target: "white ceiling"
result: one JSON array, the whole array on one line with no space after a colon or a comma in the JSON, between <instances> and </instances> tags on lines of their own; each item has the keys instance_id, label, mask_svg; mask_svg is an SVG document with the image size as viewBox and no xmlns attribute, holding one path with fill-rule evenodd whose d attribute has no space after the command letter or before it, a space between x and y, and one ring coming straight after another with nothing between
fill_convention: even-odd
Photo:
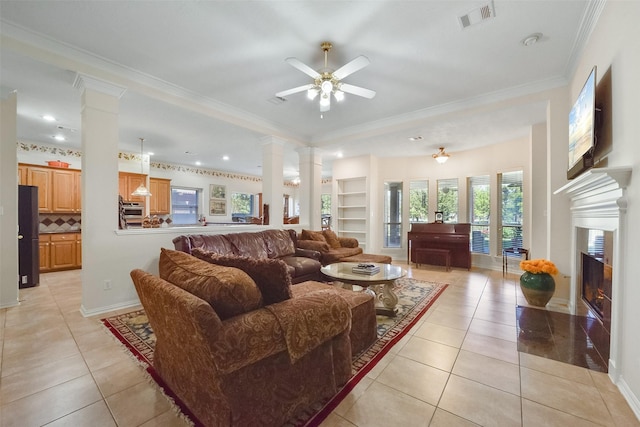
<instances>
[{"instance_id":1,"label":"white ceiling","mask_svg":"<svg viewBox=\"0 0 640 427\"><path fill-rule=\"evenodd\" d=\"M323 155L323 175L331 176L331 162L338 151L349 157L371 153L379 157L431 155L442 145L451 153L527 136L531 124L545 121L544 102L507 102L511 98L566 84L589 31L595 3L583 0L527 1L495 0L495 17L462 30L458 17L489 3L485 1L135 1L2 1L0 5L1 30L0 85L3 98L11 90L18 90L18 136L20 140L72 148L80 148L80 98L73 84L77 71L100 77L110 76L128 88L120 102L120 150L139 152L139 137L146 137L145 148L154 152L153 161L193 165L198 160L207 168L260 175L262 137L272 134L285 141L285 178L295 177L298 166L297 146L317 146ZM370 100L347 94L344 103L332 102L331 110L321 118L317 101L308 101L304 92L289 96L285 103L273 104L275 92L310 83L312 79L283 61L292 56L318 70L323 67L322 41L332 42L328 65L335 70L360 54L368 57L372 64L344 79L348 83L377 91L376 97ZM526 48L520 41L532 33L544 34L539 42ZM59 120L53 124L41 120L44 113L52 114ZM68 140L57 144L51 137L61 131ZM421 141L409 142L411 136L423 136Z\"/></svg>"}]
</instances>

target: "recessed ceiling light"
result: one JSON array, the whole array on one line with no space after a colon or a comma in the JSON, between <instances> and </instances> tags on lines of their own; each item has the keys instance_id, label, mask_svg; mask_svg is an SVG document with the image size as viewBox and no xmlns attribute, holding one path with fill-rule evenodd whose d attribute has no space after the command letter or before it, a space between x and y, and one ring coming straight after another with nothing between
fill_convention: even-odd
<instances>
[{"instance_id":1,"label":"recessed ceiling light","mask_svg":"<svg viewBox=\"0 0 640 427\"><path fill-rule=\"evenodd\" d=\"M409 137L408 139L411 141L419 141L423 139L423 137L421 136L417 136L413 137Z\"/></svg>"},{"instance_id":2,"label":"recessed ceiling light","mask_svg":"<svg viewBox=\"0 0 640 427\"><path fill-rule=\"evenodd\" d=\"M55 135L53 138L58 141L64 141L67 139L62 135Z\"/></svg>"},{"instance_id":3,"label":"recessed ceiling light","mask_svg":"<svg viewBox=\"0 0 640 427\"><path fill-rule=\"evenodd\" d=\"M225 155L221 158L225 161L228 161L229 160L229 156L228 155Z\"/></svg>"},{"instance_id":4,"label":"recessed ceiling light","mask_svg":"<svg viewBox=\"0 0 640 427\"><path fill-rule=\"evenodd\" d=\"M196 166L200 166L201 164L201 162L200 161L196 161L195 164Z\"/></svg>"},{"instance_id":5,"label":"recessed ceiling light","mask_svg":"<svg viewBox=\"0 0 640 427\"><path fill-rule=\"evenodd\" d=\"M534 33L524 38L521 42L524 46L530 46L536 44L542 37L542 33Z\"/></svg>"},{"instance_id":6,"label":"recessed ceiling light","mask_svg":"<svg viewBox=\"0 0 640 427\"><path fill-rule=\"evenodd\" d=\"M43 120L47 121L48 122L52 122L56 121L55 117L47 114L42 116Z\"/></svg>"},{"instance_id":7,"label":"recessed ceiling light","mask_svg":"<svg viewBox=\"0 0 640 427\"><path fill-rule=\"evenodd\" d=\"M342 152L338 152L335 154L337 158L341 158L343 157L343 153Z\"/></svg>"},{"instance_id":8,"label":"recessed ceiling light","mask_svg":"<svg viewBox=\"0 0 640 427\"><path fill-rule=\"evenodd\" d=\"M153 156L154 154L154 152L149 152L147 153L149 156Z\"/></svg>"}]
</instances>

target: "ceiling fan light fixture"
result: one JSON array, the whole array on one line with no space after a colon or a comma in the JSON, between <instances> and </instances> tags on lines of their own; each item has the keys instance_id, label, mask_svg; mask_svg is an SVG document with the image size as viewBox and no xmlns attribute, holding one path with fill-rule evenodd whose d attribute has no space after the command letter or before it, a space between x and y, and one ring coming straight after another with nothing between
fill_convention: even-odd
<instances>
[{"instance_id":1,"label":"ceiling fan light fixture","mask_svg":"<svg viewBox=\"0 0 640 427\"><path fill-rule=\"evenodd\" d=\"M322 106L326 106L330 105L330 99L328 94L324 93L323 93L320 99L320 105Z\"/></svg>"},{"instance_id":2,"label":"ceiling fan light fixture","mask_svg":"<svg viewBox=\"0 0 640 427\"><path fill-rule=\"evenodd\" d=\"M341 90L337 90L334 92L334 96L337 101L340 102L344 99L344 92L340 91Z\"/></svg>"},{"instance_id":3,"label":"ceiling fan light fixture","mask_svg":"<svg viewBox=\"0 0 640 427\"><path fill-rule=\"evenodd\" d=\"M445 153L444 148L445 147L439 147L439 152L431 156L440 164L442 164L446 162L450 156L449 154Z\"/></svg>"},{"instance_id":4,"label":"ceiling fan light fixture","mask_svg":"<svg viewBox=\"0 0 640 427\"><path fill-rule=\"evenodd\" d=\"M332 92L333 90L333 83L329 80L325 80L321 83L320 88L323 93L324 94L328 94Z\"/></svg>"},{"instance_id":5,"label":"ceiling fan light fixture","mask_svg":"<svg viewBox=\"0 0 640 427\"><path fill-rule=\"evenodd\" d=\"M312 88L307 91L307 95L308 99L312 100L315 99L319 92L318 89Z\"/></svg>"}]
</instances>

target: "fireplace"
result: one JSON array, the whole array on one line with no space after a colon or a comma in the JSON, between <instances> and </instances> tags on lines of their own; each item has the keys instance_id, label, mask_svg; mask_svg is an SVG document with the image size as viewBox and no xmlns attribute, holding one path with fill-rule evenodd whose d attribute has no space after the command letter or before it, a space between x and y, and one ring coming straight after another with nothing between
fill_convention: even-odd
<instances>
[{"instance_id":1,"label":"fireplace","mask_svg":"<svg viewBox=\"0 0 640 427\"><path fill-rule=\"evenodd\" d=\"M582 299L591 311L602 323L605 328L610 334L612 295L612 266L605 263L602 257L597 257L592 254L582 252L582 267L581 282Z\"/></svg>"},{"instance_id":2,"label":"fireplace","mask_svg":"<svg viewBox=\"0 0 640 427\"><path fill-rule=\"evenodd\" d=\"M620 310L616 308L620 303L624 277L621 273L626 260L622 250L625 246L626 230L626 188L630 181L631 167L614 167L612 168L594 168L581 175L553 193L557 195L569 196L572 221L571 274L571 285L569 305L570 313L580 315L582 310L594 313L594 317L600 317L610 334L609 375L616 382L619 375L618 369L621 334L619 326ZM590 284L591 289L583 297L583 277L591 274L591 270L596 271L598 279L586 279L597 283L595 286ZM587 271L583 273L583 263L587 265Z\"/></svg>"}]
</instances>

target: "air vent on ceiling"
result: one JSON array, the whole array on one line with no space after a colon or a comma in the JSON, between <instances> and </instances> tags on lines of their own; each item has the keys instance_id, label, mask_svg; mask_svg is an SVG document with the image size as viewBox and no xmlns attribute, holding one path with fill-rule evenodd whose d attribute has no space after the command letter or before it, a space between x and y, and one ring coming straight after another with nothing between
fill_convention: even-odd
<instances>
[{"instance_id":1,"label":"air vent on ceiling","mask_svg":"<svg viewBox=\"0 0 640 427\"><path fill-rule=\"evenodd\" d=\"M492 18L495 18L495 11L494 7L493 2L487 4L475 9L469 12L465 15L459 17L459 21L463 29L465 29L471 26Z\"/></svg>"},{"instance_id":2,"label":"air vent on ceiling","mask_svg":"<svg viewBox=\"0 0 640 427\"><path fill-rule=\"evenodd\" d=\"M269 102L276 105L279 105L287 101L287 99L283 97L279 97L275 96L276 97L269 98L268 101Z\"/></svg>"}]
</instances>

